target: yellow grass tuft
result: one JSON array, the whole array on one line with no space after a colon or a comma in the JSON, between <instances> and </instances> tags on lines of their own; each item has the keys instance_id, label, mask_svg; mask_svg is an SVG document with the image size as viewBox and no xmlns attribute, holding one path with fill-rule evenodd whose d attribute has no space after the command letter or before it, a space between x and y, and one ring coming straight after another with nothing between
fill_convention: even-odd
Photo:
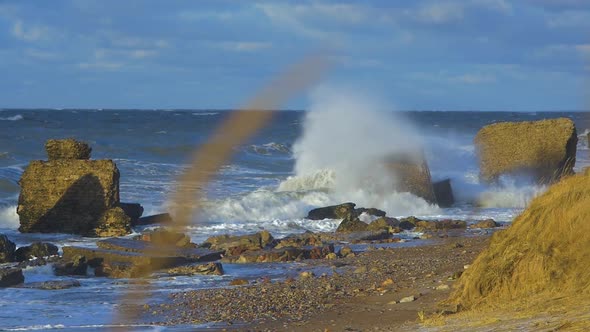
<instances>
[{"instance_id":1,"label":"yellow grass tuft","mask_svg":"<svg viewBox=\"0 0 590 332\"><path fill-rule=\"evenodd\" d=\"M454 304L458 304L467 309L491 307L500 307L513 300L524 303L529 299L538 304L539 298L552 299L590 293L590 171L583 174L568 177L549 188L547 192L533 200L530 205L521 215L517 217L509 228L494 235L489 246L461 276L455 291L447 302Z\"/></svg>"}]
</instances>

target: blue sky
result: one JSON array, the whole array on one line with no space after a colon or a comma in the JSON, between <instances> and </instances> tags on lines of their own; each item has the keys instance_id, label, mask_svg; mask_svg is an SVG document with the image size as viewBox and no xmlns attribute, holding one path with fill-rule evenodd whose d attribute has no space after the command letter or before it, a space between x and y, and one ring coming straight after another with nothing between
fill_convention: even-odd
<instances>
[{"instance_id":1,"label":"blue sky","mask_svg":"<svg viewBox=\"0 0 590 332\"><path fill-rule=\"evenodd\" d=\"M376 94L398 109L471 110L587 110L590 100L590 0L467 0L443 1L427 0L405 1L385 0L363 1L248 1L106 0L0 1L0 107L107 108L231 108L239 106L285 66L318 49L324 49L332 65L323 82L348 85ZM306 108L306 98L297 98L283 108Z\"/></svg>"}]
</instances>

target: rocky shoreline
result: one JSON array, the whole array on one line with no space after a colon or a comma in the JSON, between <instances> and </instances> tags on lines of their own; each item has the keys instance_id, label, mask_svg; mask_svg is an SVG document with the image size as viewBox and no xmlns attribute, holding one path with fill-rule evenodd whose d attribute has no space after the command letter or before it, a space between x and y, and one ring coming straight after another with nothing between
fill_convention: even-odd
<instances>
[{"instance_id":1,"label":"rocky shoreline","mask_svg":"<svg viewBox=\"0 0 590 332\"><path fill-rule=\"evenodd\" d=\"M430 240L421 246L402 248L373 248L337 259L321 259L304 261L298 269L298 275L278 281L262 278L241 286L200 290L173 294L167 302L143 306L143 318L154 324L172 325L201 324L216 322L219 328L243 330L291 330L310 331L339 330L358 331L369 327L381 330L386 330L416 321L420 312L432 313L443 310L435 304L446 297L453 283L486 245L488 241L488 235L471 237L447 237ZM326 271L320 275L313 271Z\"/></svg>"}]
</instances>

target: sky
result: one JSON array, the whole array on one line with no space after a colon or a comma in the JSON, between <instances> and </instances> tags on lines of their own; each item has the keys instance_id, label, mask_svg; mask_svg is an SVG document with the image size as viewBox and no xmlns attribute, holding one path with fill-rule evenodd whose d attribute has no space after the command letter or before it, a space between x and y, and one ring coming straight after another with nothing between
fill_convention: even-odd
<instances>
[{"instance_id":1,"label":"sky","mask_svg":"<svg viewBox=\"0 0 590 332\"><path fill-rule=\"evenodd\" d=\"M330 69L321 79L322 85L342 85L377 95L394 108L406 110L470 110L511 111L590 110L590 0L408 0L336 1L114 0L92 0L14 1L0 0L0 108L53 108L232 109L238 107L288 66L319 50L329 59ZM284 104L283 109L305 109L309 100L304 94Z\"/></svg>"}]
</instances>

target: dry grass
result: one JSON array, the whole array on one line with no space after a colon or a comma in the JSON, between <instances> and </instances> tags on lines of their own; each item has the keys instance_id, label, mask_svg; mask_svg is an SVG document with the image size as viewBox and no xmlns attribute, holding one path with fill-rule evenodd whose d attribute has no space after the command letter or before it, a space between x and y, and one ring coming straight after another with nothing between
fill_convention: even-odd
<instances>
[{"instance_id":1,"label":"dry grass","mask_svg":"<svg viewBox=\"0 0 590 332\"><path fill-rule=\"evenodd\" d=\"M532 201L530 205L513 223L507 230L499 232L492 238L489 248L482 253L460 279L457 289L449 301L470 308L540 295L553 296L562 296L570 294L588 293L590 289L590 216L590 173L585 174L568 177L553 186L544 194Z\"/></svg>"}]
</instances>

